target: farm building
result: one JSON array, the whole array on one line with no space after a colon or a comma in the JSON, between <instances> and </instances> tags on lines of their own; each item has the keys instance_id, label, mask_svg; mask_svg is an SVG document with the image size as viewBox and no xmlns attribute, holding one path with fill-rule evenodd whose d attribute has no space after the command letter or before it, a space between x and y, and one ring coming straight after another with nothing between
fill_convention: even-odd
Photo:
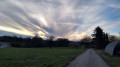
<instances>
[{"instance_id":1,"label":"farm building","mask_svg":"<svg viewBox=\"0 0 120 67\"><path fill-rule=\"evenodd\" d=\"M107 53L111 55L111 56L116 55L120 55L120 40L119 40L112 42L106 46L105 51Z\"/></svg>"}]
</instances>

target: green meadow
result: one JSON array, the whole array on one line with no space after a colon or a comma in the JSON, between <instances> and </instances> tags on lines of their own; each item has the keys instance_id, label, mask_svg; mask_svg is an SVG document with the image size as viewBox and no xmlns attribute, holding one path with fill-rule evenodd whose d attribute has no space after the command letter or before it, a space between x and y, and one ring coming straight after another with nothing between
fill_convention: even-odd
<instances>
[{"instance_id":1,"label":"green meadow","mask_svg":"<svg viewBox=\"0 0 120 67\"><path fill-rule=\"evenodd\" d=\"M111 56L105 53L103 52L105 51L97 50L95 51L109 64L110 64L111 67L120 67L120 57L118 56Z\"/></svg>"},{"instance_id":2,"label":"green meadow","mask_svg":"<svg viewBox=\"0 0 120 67\"><path fill-rule=\"evenodd\" d=\"M0 67L61 67L68 62L73 58L78 55L85 51L85 49L81 48L74 48L64 47L66 48L62 47L64 48L50 48L52 49L48 48L4 48L0 49Z\"/></svg>"}]
</instances>

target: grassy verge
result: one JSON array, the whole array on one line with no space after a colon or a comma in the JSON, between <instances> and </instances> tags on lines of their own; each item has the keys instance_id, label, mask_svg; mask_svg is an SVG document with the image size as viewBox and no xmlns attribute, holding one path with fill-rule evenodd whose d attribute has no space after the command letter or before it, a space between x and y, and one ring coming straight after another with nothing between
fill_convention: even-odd
<instances>
[{"instance_id":1,"label":"grassy verge","mask_svg":"<svg viewBox=\"0 0 120 67\"><path fill-rule=\"evenodd\" d=\"M81 49L69 48L51 48L53 49L45 48L3 48L5 49L0 49L0 66L3 67L60 67L69 61L69 60L78 55L84 51L85 51L85 49Z\"/></svg>"},{"instance_id":2,"label":"grassy verge","mask_svg":"<svg viewBox=\"0 0 120 67\"><path fill-rule=\"evenodd\" d=\"M111 56L105 53L103 52L105 51L97 50L96 51L105 61L106 59L106 63L107 61L109 65L110 63L111 67L120 67L120 57L116 56Z\"/></svg>"}]
</instances>

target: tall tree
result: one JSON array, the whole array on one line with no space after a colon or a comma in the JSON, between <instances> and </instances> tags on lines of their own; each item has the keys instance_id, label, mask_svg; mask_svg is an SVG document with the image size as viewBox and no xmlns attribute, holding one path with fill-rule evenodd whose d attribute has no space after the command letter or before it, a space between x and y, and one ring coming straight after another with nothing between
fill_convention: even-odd
<instances>
[{"instance_id":1,"label":"tall tree","mask_svg":"<svg viewBox=\"0 0 120 67\"><path fill-rule=\"evenodd\" d=\"M106 32L105 39L106 45L109 43L108 34Z\"/></svg>"},{"instance_id":2,"label":"tall tree","mask_svg":"<svg viewBox=\"0 0 120 67\"><path fill-rule=\"evenodd\" d=\"M95 28L93 36L94 38L94 42L97 48L100 49L104 49L105 45L105 33L103 32L103 28L102 30L99 26Z\"/></svg>"}]
</instances>

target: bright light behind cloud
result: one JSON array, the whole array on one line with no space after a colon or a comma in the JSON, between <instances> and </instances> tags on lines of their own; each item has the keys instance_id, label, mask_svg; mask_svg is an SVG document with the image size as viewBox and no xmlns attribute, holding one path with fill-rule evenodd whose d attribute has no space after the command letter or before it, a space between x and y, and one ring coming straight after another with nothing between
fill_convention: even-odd
<instances>
[{"instance_id":1,"label":"bright light behind cloud","mask_svg":"<svg viewBox=\"0 0 120 67\"><path fill-rule=\"evenodd\" d=\"M26 30L19 30L12 28L0 26L0 30L11 32L18 34L30 36L34 36L35 35L31 32Z\"/></svg>"},{"instance_id":2,"label":"bright light behind cloud","mask_svg":"<svg viewBox=\"0 0 120 67\"><path fill-rule=\"evenodd\" d=\"M33 15L31 16L40 22L44 25L48 27L47 21L46 21L45 17L44 17L40 15Z\"/></svg>"},{"instance_id":3,"label":"bright light behind cloud","mask_svg":"<svg viewBox=\"0 0 120 67\"><path fill-rule=\"evenodd\" d=\"M48 26L46 21L44 17L40 16L39 18L42 23L46 26Z\"/></svg>"},{"instance_id":4,"label":"bright light behind cloud","mask_svg":"<svg viewBox=\"0 0 120 67\"><path fill-rule=\"evenodd\" d=\"M44 38L49 37L47 36L53 35L56 37L63 37L68 38L71 40L79 40L85 35L90 35L92 34L95 27L98 26L102 27L105 30L103 31L113 34L118 34L116 33L120 32L119 25L120 27L120 1L118 0L1 0L0 3L0 35L4 35L5 33L9 35L9 33L7 32L13 32L10 35L18 34L22 35L33 36L37 34L41 37Z\"/></svg>"},{"instance_id":5,"label":"bright light behind cloud","mask_svg":"<svg viewBox=\"0 0 120 67\"><path fill-rule=\"evenodd\" d=\"M88 35L84 32L83 32L80 34L76 32L76 33L73 34L68 37L70 40L79 40L83 38L84 38L84 36Z\"/></svg>"},{"instance_id":6,"label":"bright light behind cloud","mask_svg":"<svg viewBox=\"0 0 120 67\"><path fill-rule=\"evenodd\" d=\"M37 32L40 37L45 38L46 38L45 35L46 34L41 31L39 31Z\"/></svg>"}]
</instances>

